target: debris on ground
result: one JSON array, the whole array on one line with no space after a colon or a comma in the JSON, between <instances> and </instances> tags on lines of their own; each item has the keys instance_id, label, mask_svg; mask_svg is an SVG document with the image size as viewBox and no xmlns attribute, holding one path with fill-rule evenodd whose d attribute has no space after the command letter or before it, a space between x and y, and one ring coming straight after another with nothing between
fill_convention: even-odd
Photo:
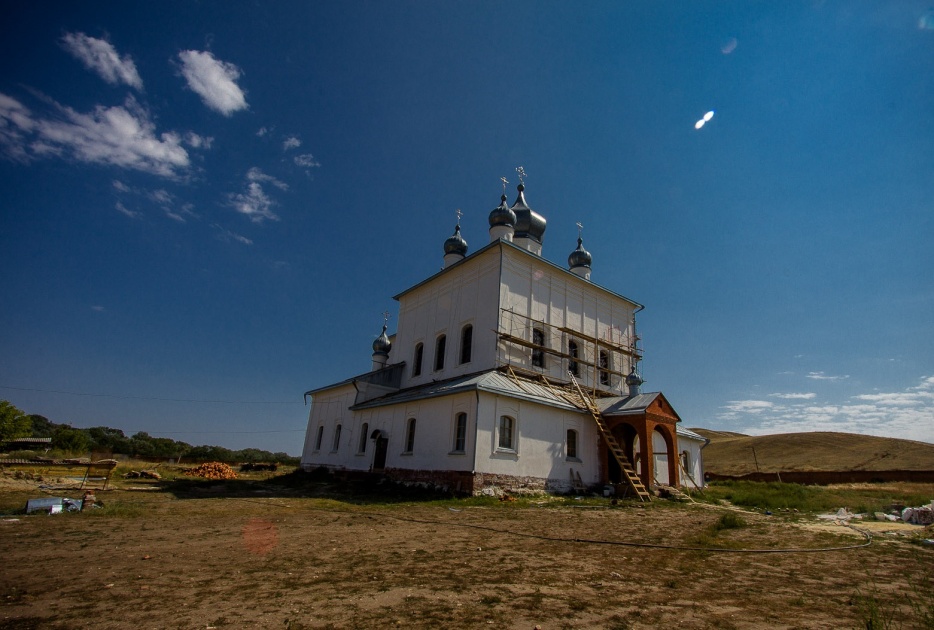
<instances>
[{"instance_id":1,"label":"debris on ground","mask_svg":"<svg viewBox=\"0 0 934 630\"><path fill-rule=\"evenodd\" d=\"M52 498L39 498L27 500L25 510L26 514L37 512L42 512L48 514L58 514L64 512L72 512L81 511L83 504L82 499L75 499L58 497Z\"/></svg>"},{"instance_id":2,"label":"debris on ground","mask_svg":"<svg viewBox=\"0 0 934 630\"><path fill-rule=\"evenodd\" d=\"M124 474L122 478L129 479L143 478L159 480L162 478L158 472L149 470L142 470L140 471L130 471Z\"/></svg>"},{"instance_id":3,"label":"debris on ground","mask_svg":"<svg viewBox=\"0 0 934 630\"><path fill-rule=\"evenodd\" d=\"M197 467L186 470L184 474L188 476L219 480L236 479L238 474L228 465L218 462L208 462Z\"/></svg>"}]
</instances>

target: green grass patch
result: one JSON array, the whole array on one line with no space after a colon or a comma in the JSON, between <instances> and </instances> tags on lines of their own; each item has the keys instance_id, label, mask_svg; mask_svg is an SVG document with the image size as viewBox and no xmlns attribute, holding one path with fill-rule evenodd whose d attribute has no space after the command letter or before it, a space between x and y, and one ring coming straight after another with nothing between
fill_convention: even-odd
<instances>
[{"instance_id":1,"label":"green grass patch","mask_svg":"<svg viewBox=\"0 0 934 630\"><path fill-rule=\"evenodd\" d=\"M776 482L720 481L710 483L705 495L706 499L714 503L722 499L738 506L774 511L787 509L808 513L830 512L845 507L854 512L865 512L885 511L891 504L911 505L915 506L928 503L932 497L930 484L864 484L829 486L809 486L798 484Z\"/></svg>"}]
</instances>

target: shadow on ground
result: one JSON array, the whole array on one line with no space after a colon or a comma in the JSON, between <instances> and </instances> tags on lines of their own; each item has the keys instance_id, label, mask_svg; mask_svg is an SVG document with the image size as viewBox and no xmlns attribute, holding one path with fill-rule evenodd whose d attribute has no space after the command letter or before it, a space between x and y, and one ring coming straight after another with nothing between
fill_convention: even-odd
<instances>
[{"instance_id":1,"label":"shadow on ground","mask_svg":"<svg viewBox=\"0 0 934 630\"><path fill-rule=\"evenodd\" d=\"M181 478L159 482L158 487L178 499L231 498L261 497L276 498L316 498L337 500L342 502L360 505L435 501L456 498L452 493L415 486L408 486L392 482L381 476L373 476L357 479L339 479L328 473L315 471L307 472L297 470L293 472L264 479L246 479L216 480L193 478Z\"/></svg>"}]
</instances>

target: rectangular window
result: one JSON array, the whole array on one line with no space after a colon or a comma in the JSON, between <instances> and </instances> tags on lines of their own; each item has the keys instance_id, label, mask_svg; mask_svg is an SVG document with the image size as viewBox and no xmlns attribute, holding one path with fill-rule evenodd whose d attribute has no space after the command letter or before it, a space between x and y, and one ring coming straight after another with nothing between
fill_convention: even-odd
<instances>
[{"instance_id":1,"label":"rectangular window","mask_svg":"<svg viewBox=\"0 0 934 630\"><path fill-rule=\"evenodd\" d=\"M418 343L415 348L415 352L413 360L413 365L412 376L420 376L422 368L423 348L423 343Z\"/></svg>"},{"instance_id":2,"label":"rectangular window","mask_svg":"<svg viewBox=\"0 0 934 630\"><path fill-rule=\"evenodd\" d=\"M342 426L339 424L337 424L335 429L332 452L337 452L339 449L340 441Z\"/></svg>"},{"instance_id":3,"label":"rectangular window","mask_svg":"<svg viewBox=\"0 0 934 630\"><path fill-rule=\"evenodd\" d=\"M472 348L472 325L467 325L462 329L461 344L460 363L462 364L471 362Z\"/></svg>"},{"instance_id":4,"label":"rectangular window","mask_svg":"<svg viewBox=\"0 0 934 630\"><path fill-rule=\"evenodd\" d=\"M358 453L362 454L366 451L368 428L368 423L363 423L361 429L361 433L359 438L358 449Z\"/></svg>"},{"instance_id":5,"label":"rectangular window","mask_svg":"<svg viewBox=\"0 0 934 630\"><path fill-rule=\"evenodd\" d=\"M515 450L515 438L514 434L515 426L515 422L513 418L508 416L501 416L499 425L498 448L506 450Z\"/></svg>"},{"instance_id":6,"label":"rectangular window","mask_svg":"<svg viewBox=\"0 0 934 630\"><path fill-rule=\"evenodd\" d=\"M599 354L600 379L600 383L604 385L610 385L610 375L608 370L609 366L609 358L608 354L605 350L601 350Z\"/></svg>"},{"instance_id":7,"label":"rectangular window","mask_svg":"<svg viewBox=\"0 0 934 630\"><path fill-rule=\"evenodd\" d=\"M545 336L543 330L535 327L532 332L532 342L535 347L532 350L532 364L534 367L545 368L545 354L543 349Z\"/></svg>"},{"instance_id":8,"label":"rectangular window","mask_svg":"<svg viewBox=\"0 0 934 630\"><path fill-rule=\"evenodd\" d=\"M467 420L467 413L459 413L456 417L455 424L453 452L461 453L465 452L466 448Z\"/></svg>"},{"instance_id":9,"label":"rectangular window","mask_svg":"<svg viewBox=\"0 0 934 630\"><path fill-rule=\"evenodd\" d=\"M405 453L412 453L414 448L416 421L415 417L408 420L405 448Z\"/></svg>"},{"instance_id":10,"label":"rectangular window","mask_svg":"<svg viewBox=\"0 0 934 630\"><path fill-rule=\"evenodd\" d=\"M437 371L443 370L444 366L446 339L445 334L438 337L436 342L434 370Z\"/></svg>"},{"instance_id":11,"label":"rectangular window","mask_svg":"<svg viewBox=\"0 0 934 630\"><path fill-rule=\"evenodd\" d=\"M567 432L567 440L566 444L567 458L570 459L575 459L578 457L577 452L577 431L570 428Z\"/></svg>"},{"instance_id":12,"label":"rectangular window","mask_svg":"<svg viewBox=\"0 0 934 630\"><path fill-rule=\"evenodd\" d=\"M576 359L578 358L578 346L577 342L573 340L568 340L568 354L570 357L568 363L568 371L576 377L579 376L579 365Z\"/></svg>"}]
</instances>

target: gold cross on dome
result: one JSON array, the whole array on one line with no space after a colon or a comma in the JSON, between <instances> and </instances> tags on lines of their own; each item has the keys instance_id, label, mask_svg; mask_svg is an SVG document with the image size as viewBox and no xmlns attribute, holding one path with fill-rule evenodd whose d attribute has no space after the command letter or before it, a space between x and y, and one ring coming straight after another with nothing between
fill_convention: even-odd
<instances>
[{"instance_id":1,"label":"gold cross on dome","mask_svg":"<svg viewBox=\"0 0 934 630\"><path fill-rule=\"evenodd\" d=\"M383 313L384 319L384 325L386 325L388 324L388 320L390 316L390 314L388 311L384 311Z\"/></svg>"},{"instance_id":2,"label":"gold cross on dome","mask_svg":"<svg viewBox=\"0 0 934 630\"><path fill-rule=\"evenodd\" d=\"M500 179L503 185L503 192L504 196L506 192L506 187L509 182L508 181L505 177L501 177Z\"/></svg>"},{"instance_id":3,"label":"gold cross on dome","mask_svg":"<svg viewBox=\"0 0 934 630\"><path fill-rule=\"evenodd\" d=\"M577 222L576 225L578 227L579 233L579 238L583 237L582 236L582 229L583 227L581 222Z\"/></svg>"},{"instance_id":4,"label":"gold cross on dome","mask_svg":"<svg viewBox=\"0 0 934 630\"><path fill-rule=\"evenodd\" d=\"M463 215L462 211L458 208L457 210L456 208L457 224L459 227L460 220Z\"/></svg>"},{"instance_id":5,"label":"gold cross on dome","mask_svg":"<svg viewBox=\"0 0 934 630\"><path fill-rule=\"evenodd\" d=\"M521 184L525 185L524 184L524 178L526 177L526 173L523 166L520 166L516 168L516 170Z\"/></svg>"}]
</instances>

